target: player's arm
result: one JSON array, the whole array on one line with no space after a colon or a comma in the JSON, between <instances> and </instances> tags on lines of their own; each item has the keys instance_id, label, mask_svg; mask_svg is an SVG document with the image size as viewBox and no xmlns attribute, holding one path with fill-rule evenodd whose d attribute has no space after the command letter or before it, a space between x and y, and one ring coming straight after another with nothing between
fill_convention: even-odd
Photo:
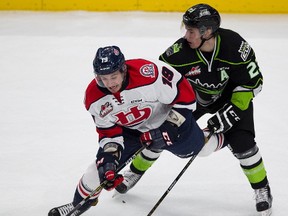
<instances>
[{"instance_id":1,"label":"player's arm","mask_svg":"<svg viewBox=\"0 0 288 216\"><path fill-rule=\"evenodd\" d=\"M121 126L113 124L110 122L105 121L97 116L93 116L94 121L96 126L96 130L98 134L99 138L99 150L98 148L96 163L98 171L99 178L101 182L107 180L107 184L103 187L107 190L112 190L123 181L123 176L117 173L116 172L124 147L124 139L122 135L123 131Z\"/></svg>"},{"instance_id":2,"label":"player's arm","mask_svg":"<svg viewBox=\"0 0 288 216\"><path fill-rule=\"evenodd\" d=\"M189 124L192 117L192 111L196 107L195 99L195 95L193 90L188 81L181 76L176 70L169 66L161 62L158 66L159 77L154 85L154 91L157 92L158 100L162 103L166 104L173 107L168 116L166 120L159 128L148 131L142 134L141 138L142 144L153 150L161 149L166 146L170 145L177 140L180 136L179 134L189 127L184 126L188 123ZM183 128L180 133L180 128Z\"/></svg>"},{"instance_id":3,"label":"player's arm","mask_svg":"<svg viewBox=\"0 0 288 216\"><path fill-rule=\"evenodd\" d=\"M263 82L263 78L258 65L254 57L246 64L240 67L232 78L232 79L236 80L234 82L239 83L239 87L238 85L233 91L231 99L231 103L238 107L239 109L244 111L245 110L249 107L249 105L252 100L262 89Z\"/></svg>"},{"instance_id":4,"label":"player's arm","mask_svg":"<svg viewBox=\"0 0 288 216\"><path fill-rule=\"evenodd\" d=\"M104 96L103 93L98 90L95 80L93 80L86 89L84 101L84 105L91 115L95 124L96 128L99 138L99 148L97 154L96 163L98 171L99 178L101 182L108 181L104 187L106 190L110 190L114 188L118 185L123 181L123 177L116 172L121 156L124 146L124 140L122 134L122 128L100 117L99 108L97 108L97 101Z\"/></svg>"},{"instance_id":5,"label":"player's arm","mask_svg":"<svg viewBox=\"0 0 288 216\"><path fill-rule=\"evenodd\" d=\"M157 61L157 63L159 74L156 82L154 86L154 91L156 92L158 100L162 103L171 105L176 108L184 108L189 109L193 111L196 107L196 97L194 91L189 83L179 72L169 65L161 61Z\"/></svg>"},{"instance_id":6,"label":"player's arm","mask_svg":"<svg viewBox=\"0 0 288 216\"><path fill-rule=\"evenodd\" d=\"M255 55L252 49L251 49L247 59L244 61L236 65L234 65L234 69L230 75L231 80L238 85L233 91L230 101L223 106L213 117L208 120L208 127L213 130L217 133L224 133L233 127L234 124L242 119L245 115L245 110L247 110L251 102L256 95L262 90L263 78L256 60Z\"/></svg>"}]
</instances>

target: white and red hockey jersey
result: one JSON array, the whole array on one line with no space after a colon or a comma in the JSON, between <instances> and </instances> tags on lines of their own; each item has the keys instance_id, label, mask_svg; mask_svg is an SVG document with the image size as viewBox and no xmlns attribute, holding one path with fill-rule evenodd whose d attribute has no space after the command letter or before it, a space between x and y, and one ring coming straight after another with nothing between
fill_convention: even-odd
<instances>
[{"instance_id":1,"label":"white and red hockey jersey","mask_svg":"<svg viewBox=\"0 0 288 216\"><path fill-rule=\"evenodd\" d=\"M115 142L119 144L124 148L122 133L122 128L125 127L143 132L158 128L166 119L172 107L179 108L186 108L192 111L196 108L196 102L194 92L188 81L181 76L177 71L168 65L158 60L152 62L144 59L134 59L125 61L128 69L125 84L120 92L113 94L106 89L99 87L94 79L88 86L85 95L85 103L86 109L90 112L94 119L96 125L96 129L99 134L99 144L102 148L107 142Z\"/></svg>"}]
</instances>

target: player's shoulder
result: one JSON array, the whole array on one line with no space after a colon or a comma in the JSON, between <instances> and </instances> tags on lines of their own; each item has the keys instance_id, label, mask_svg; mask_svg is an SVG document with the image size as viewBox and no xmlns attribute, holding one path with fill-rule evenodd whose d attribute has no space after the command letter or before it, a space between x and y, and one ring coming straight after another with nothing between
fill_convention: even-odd
<instances>
[{"instance_id":1,"label":"player's shoulder","mask_svg":"<svg viewBox=\"0 0 288 216\"><path fill-rule=\"evenodd\" d=\"M239 62L245 61L251 57L248 56L254 56L254 52L252 48L248 42L238 33L234 31L233 30L220 28L218 37L220 41L219 42L219 43L221 47L220 51L220 55L224 56L228 60L234 62Z\"/></svg>"},{"instance_id":2,"label":"player's shoulder","mask_svg":"<svg viewBox=\"0 0 288 216\"><path fill-rule=\"evenodd\" d=\"M239 33L234 31L230 29L219 28L218 33L218 34L220 37L220 43L222 43L226 45L229 45L228 48L232 48L237 49L238 45L241 44L242 41L246 41L245 40Z\"/></svg>"},{"instance_id":3,"label":"player's shoulder","mask_svg":"<svg viewBox=\"0 0 288 216\"><path fill-rule=\"evenodd\" d=\"M153 83L157 80L159 72L159 64L158 60L154 60L140 59L128 59L130 60L126 60L126 63L129 75L129 83L127 87L130 88L134 88L140 86L148 85Z\"/></svg>"},{"instance_id":4,"label":"player's shoulder","mask_svg":"<svg viewBox=\"0 0 288 216\"><path fill-rule=\"evenodd\" d=\"M91 105L92 104L97 101L101 98L105 96L106 94L100 90L97 84L95 79L93 79L89 84L86 89L85 94L84 103L87 110L89 110L89 109Z\"/></svg>"},{"instance_id":5,"label":"player's shoulder","mask_svg":"<svg viewBox=\"0 0 288 216\"><path fill-rule=\"evenodd\" d=\"M180 38L176 41L170 46L168 47L162 55L167 56L177 55L178 54L186 50L184 49L189 46L186 39L183 37L184 38Z\"/></svg>"},{"instance_id":6,"label":"player's shoulder","mask_svg":"<svg viewBox=\"0 0 288 216\"><path fill-rule=\"evenodd\" d=\"M176 41L163 52L159 57L159 59L170 64L171 65L180 65L186 62L192 60L189 58L193 58L195 51L196 50L191 49L186 39L184 38L180 38Z\"/></svg>"},{"instance_id":7,"label":"player's shoulder","mask_svg":"<svg viewBox=\"0 0 288 216\"><path fill-rule=\"evenodd\" d=\"M144 69L147 65L151 65L155 66L157 64L155 63L151 60L140 58L137 59L130 59L125 61L125 62L128 67L128 69L135 71L140 71L140 69L144 67Z\"/></svg>"}]
</instances>

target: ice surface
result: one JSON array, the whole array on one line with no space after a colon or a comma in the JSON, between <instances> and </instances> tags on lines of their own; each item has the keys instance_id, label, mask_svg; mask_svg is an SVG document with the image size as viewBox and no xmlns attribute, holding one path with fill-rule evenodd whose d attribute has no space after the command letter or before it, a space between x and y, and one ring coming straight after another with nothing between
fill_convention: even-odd
<instances>
[{"instance_id":1,"label":"ice surface","mask_svg":"<svg viewBox=\"0 0 288 216\"><path fill-rule=\"evenodd\" d=\"M119 45L127 58L155 58L183 34L180 23L182 13L119 12L111 13L98 13L78 11L74 12L31 12L1 11L0 16L0 143L1 148L0 159L0 216L44 216L52 207L64 204L71 201L77 183L89 163L94 159L97 148L97 137L91 117L83 106L83 97L86 86L93 78L92 60L98 47L109 45ZM251 44L255 51L264 76L264 89L255 100L255 118L257 141L265 163L274 197L274 216L286 216L288 211L287 168L288 151L287 85L288 15L251 15L223 14L222 19L222 27L236 30ZM257 216L252 191L236 160L227 148L206 158L197 158L157 209L153 215L206 216ZM85 215L89 216L104 215L126 216L131 215L139 216L147 214L179 173L188 160L179 159L165 151L161 157L145 175L136 187L123 197L112 198L113 193L104 191L97 207L91 209ZM199 122L204 126L205 118Z\"/></svg>"}]
</instances>

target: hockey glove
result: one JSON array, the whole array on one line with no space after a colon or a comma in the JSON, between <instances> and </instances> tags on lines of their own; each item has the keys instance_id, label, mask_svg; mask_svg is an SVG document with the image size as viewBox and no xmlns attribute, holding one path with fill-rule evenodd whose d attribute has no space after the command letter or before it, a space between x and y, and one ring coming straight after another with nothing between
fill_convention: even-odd
<instances>
[{"instance_id":1,"label":"hockey glove","mask_svg":"<svg viewBox=\"0 0 288 216\"><path fill-rule=\"evenodd\" d=\"M178 136L178 127L170 122L166 121L157 129L155 129L142 133L140 137L140 142L141 140L142 145L146 146L147 149L154 150L158 150L163 149L163 147L171 145L175 142Z\"/></svg>"},{"instance_id":2,"label":"hockey glove","mask_svg":"<svg viewBox=\"0 0 288 216\"><path fill-rule=\"evenodd\" d=\"M208 125L207 127L212 131L214 131L214 133L224 133L228 131L235 123L241 119L239 115L242 111L239 108L232 104L231 103L227 103L221 109L217 111L215 115L210 118L207 123Z\"/></svg>"},{"instance_id":3,"label":"hockey glove","mask_svg":"<svg viewBox=\"0 0 288 216\"><path fill-rule=\"evenodd\" d=\"M113 189L121 183L124 179L122 175L117 173L116 172L117 167L119 163L118 164L118 159L112 154L107 152L103 152L99 154L98 154L96 162L97 164L98 172L101 183L106 180L107 180L107 182L103 188L109 191Z\"/></svg>"}]
</instances>

